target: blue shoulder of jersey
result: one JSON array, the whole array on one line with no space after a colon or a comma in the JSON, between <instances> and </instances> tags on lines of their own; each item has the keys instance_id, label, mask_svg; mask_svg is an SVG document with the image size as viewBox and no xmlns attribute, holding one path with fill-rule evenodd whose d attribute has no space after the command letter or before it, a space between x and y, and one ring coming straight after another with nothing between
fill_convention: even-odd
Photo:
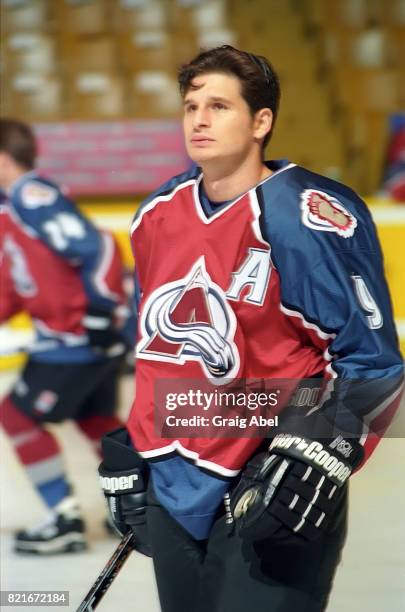
<instances>
[{"instance_id":1,"label":"blue shoulder of jersey","mask_svg":"<svg viewBox=\"0 0 405 612\"><path fill-rule=\"evenodd\" d=\"M273 260L275 265L286 256L286 249L288 249L288 258L295 254L300 265L300 275L303 267L307 262L311 267L333 252L359 249L380 252L374 224L369 210L366 205L356 193L348 187L336 181L309 171L298 166L292 166L273 175L258 188L258 197L262 212L261 224L263 232L271 238Z\"/></svg>"},{"instance_id":2,"label":"blue shoulder of jersey","mask_svg":"<svg viewBox=\"0 0 405 612\"><path fill-rule=\"evenodd\" d=\"M56 185L38 175L32 171L20 177L12 187L9 197L13 209L17 215L20 221L33 231L39 234L42 220L55 205L60 195L60 190Z\"/></svg>"},{"instance_id":3,"label":"blue shoulder of jersey","mask_svg":"<svg viewBox=\"0 0 405 612\"><path fill-rule=\"evenodd\" d=\"M83 216L73 201L66 196L55 183L33 172L29 172L21 177L13 186L10 196L12 207L20 223L24 226L26 230L34 234L60 255L68 258L78 256L76 245L80 243L79 251L85 250L89 242L88 237L92 237L98 233L92 223Z\"/></svg>"}]
</instances>

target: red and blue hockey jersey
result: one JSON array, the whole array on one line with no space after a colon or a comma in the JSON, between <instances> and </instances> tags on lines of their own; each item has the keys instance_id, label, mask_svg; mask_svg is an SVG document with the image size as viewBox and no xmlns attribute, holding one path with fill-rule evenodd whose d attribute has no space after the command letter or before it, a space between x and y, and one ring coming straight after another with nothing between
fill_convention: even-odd
<instances>
[{"instance_id":1,"label":"red and blue hockey jersey","mask_svg":"<svg viewBox=\"0 0 405 612\"><path fill-rule=\"evenodd\" d=\"M24 174L12 187L6 202L2 204L0 217L1 231L1 280L0 323L20 311L25 311L30 314L36 333L36 339L30 350L32 356L38 360L69 362L91 361L99 358L91 348L82 321L88 308L93 307L106 312L119 312L123 319L128 317L127 298L124 291L122 259L116 241L110 233L98 230L52 182L41 177L35 171Z\"/></svg>"},{"instance_id":2,"label":"red and blue hockey jersey","mask_svg":"<svg viewBox=\"0 0 405 612\"><path fill-rule=\"evenodd\" d=\"M210 206L201 196L202 173L195 168L167 183L141 206L130 229L140 291L137 350L136 395L128 426L134 445L143 457L151 461L155 490L160 501L197 537L206 537L206 527L199 530L202 514L213 514L226 487L223 480L237 475L261 442L258 438L194 438L164 439L154 429L154 391L158 379L195 379L206 377L220 385L232 378L305 379L323 372L326 379L361 381L364 398L364 381L372 387L366 403L355 408L368 414L358 435L368 454L375 443L375 436L367 444L368 424L373 419L392 416L400 400L403 370L379 244L369 211L359 197L347 187L284 161L268 163L273 174L249 191L220 207ZM348 409L342 394L335 394L332 407L326 397L320 410L333 410L337 429L347 430Z\"/></svg>"}]
</instances>

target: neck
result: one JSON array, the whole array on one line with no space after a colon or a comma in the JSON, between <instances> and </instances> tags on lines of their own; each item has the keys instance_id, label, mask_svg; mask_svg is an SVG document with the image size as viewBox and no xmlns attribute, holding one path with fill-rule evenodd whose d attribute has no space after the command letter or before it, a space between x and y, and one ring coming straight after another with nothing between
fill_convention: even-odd
<instances>
[{"instance_id":1,"label":"neck","mask_svg":"<svg viewBox=\"0 0 405 612\"><path fill-rule=\"evenodd\" d=\"M30 170L17 167L10 169L8 173L7 172L7 176L4 180L2 186L5 191L9 191L17 180L22 176L27 173L31 171Z\"/></svg>"},{"instance_id":2,"label":"neck","mask_svg":"<svg viewBox=\"0 0 405 612\"><path fill-rule=\"evenodd\" d=\"M232 199L247 191L272 174L272 171L268 169L262 161L257 159L251 160L245 158L242 162L236 165L232 164L220 166L214 162L212 164L202 164L203 174L203 185L208 198L214 202L219 202Z\"/></svg>"}]
</instances>

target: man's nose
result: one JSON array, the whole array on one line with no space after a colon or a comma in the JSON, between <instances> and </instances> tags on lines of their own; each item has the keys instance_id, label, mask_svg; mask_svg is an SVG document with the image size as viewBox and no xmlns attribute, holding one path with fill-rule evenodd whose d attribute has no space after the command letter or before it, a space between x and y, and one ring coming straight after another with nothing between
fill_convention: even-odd
<instances>
[{"instance_id":1,"label":"man's nose","mask_svg":"<svg viewBox=\"0 0 405 612\"><path fill-rule=\"evenodd\" d=\"M208 126L210 122L208 109L201 107L196 110L193 117L194 121L194 127L197 128L204 127Z\"/></svg>"}]
</instances>

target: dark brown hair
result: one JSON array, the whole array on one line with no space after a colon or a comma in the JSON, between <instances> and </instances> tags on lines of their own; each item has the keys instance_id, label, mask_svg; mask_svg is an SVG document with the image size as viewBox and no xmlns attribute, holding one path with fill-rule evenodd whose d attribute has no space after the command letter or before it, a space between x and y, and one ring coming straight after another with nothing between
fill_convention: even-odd
<instances>
[{"instance_id":1,"label":"dark brown hair","mask_svg":"<svg viewBox=\"0 0 405 612\"><path fill-rule=\"evenodd\" d=\"M28 170L34 169L37 152L37 148L34 134L30 127L26 124L17 120L4 118L0 118L0 151L8 153L14 160L18 164Z\"/></svg>"},{"instance_id":2,"label":"dark brown hair","mask_svg":"<svg viewBox=\"0 0 405 612\"><path fill-rule=\"evenodd\" d=\"M179 72L178 79L181 94L183 98L191 87L192 80L199 75L216 72L237 76L241 84L241 90L242 96L248 105L252 115L262 108L270 108L273 114L273 123L271 129L264 139L263 148L269 142L278 111L280 96L280 88L278 76L271 65L265 57L256 55L239 50L229 45L225 45L211 49L203 51L188 63L182 66Z\"/></svg>"}]
</instances>

